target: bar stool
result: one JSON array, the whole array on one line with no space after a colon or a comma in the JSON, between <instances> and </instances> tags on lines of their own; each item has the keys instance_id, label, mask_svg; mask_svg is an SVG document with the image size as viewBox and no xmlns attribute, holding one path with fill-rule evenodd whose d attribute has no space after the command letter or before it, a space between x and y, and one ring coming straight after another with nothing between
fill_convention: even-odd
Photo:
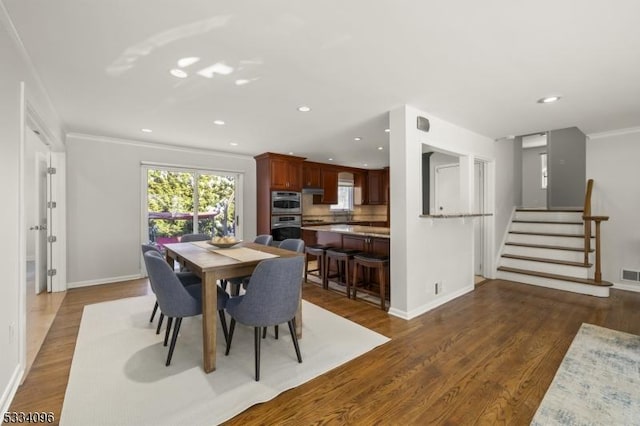
<instances>
[{"instance_id":1,"label":"bar stool","mask_svg":"<svg viewBox=\"0 0 640 426\"><path fill-rule=\"evenodd\" d=\"M353 299L356 300L357 290L380 297L380 305L382 310L387 311L386 301L387 274L389 263L389 256L369 254L360 254L353 257L353 278L352 282L353 288ZM358 271L359 267L365 268L370 281L364 281L358 285ZM379 284L377 290L378 291L364 287L376 286L371 281L371 271L377 271Z\"/></svg>"},{"instance_id":2,"label":"bar stool","mask_svg":"<svg viewBox=\"0 0 640 426\"><path fill-rule=\"evenodd\" d=\"M338 272L337 279L335 282L341 285L345 285L347 289L347 297L350 298L349 264L353 259L355 255L363 253L361 251L353 249L346 249L334 248L326 250L326 256L324 265L323 284L328 288L329 273L331 261L335 259ZM344 281L341 281L344 274Z\"/></svg>"},{"instance_id":3,"label":"bar stool","mask_svg":"<svg viewBox=\"0 0 640 426\"><path fill-rule=\"evenodd\" d=\"M324 245L318 244L316 245L305 246L305 270L304 274L306 282L307 280L308 273L313 272L317 272L317 274L311 274L317 276L321 278L322 284L321 284L324 289L328 289L328 284L324 278L324 265L326 254L327 249L333 249L333 247L329 245ZM309 256L314 256L317 262L317 268L309 270L308 267L310 261Z\"/></svg>"}]
</instances>

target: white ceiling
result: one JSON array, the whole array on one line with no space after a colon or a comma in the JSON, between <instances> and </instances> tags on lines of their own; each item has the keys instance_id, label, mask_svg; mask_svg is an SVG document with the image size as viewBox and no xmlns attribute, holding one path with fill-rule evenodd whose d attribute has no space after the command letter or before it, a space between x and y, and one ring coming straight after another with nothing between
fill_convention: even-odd
<instances>
[{"instance_id":1,"label":"white ceiling","mask_svg":"<svg viewBox=\"0 0 640 426\"><path fill-rule=\"evenodd\" d=\"M406 103L493 139L577 125L586 134L640 125L640 2L636 0L541 0L523 3L511 0L422 1L418 0L229 1L207 0L2 0L65 126L66 131L214 149L253 155L266 151L290 153L325 162L331 156L336 163L371 168L388 164L387 111ZM168 74L181 57L200 57L200 62L184 68L190 77L180 80ZM204 78L194 72L219 62L234 68L232 74ZM538 98L554 94L563 95L561 102L545 105L535 103ZM312 106L312 112L302 114L295 109L302 104ZM234 82L240 78L252 81L239 87ZM215 119L225 120L226 126L213 125ZM140 128L151 128L153 133L141 133Z\"/></svg>"}]
</instances>

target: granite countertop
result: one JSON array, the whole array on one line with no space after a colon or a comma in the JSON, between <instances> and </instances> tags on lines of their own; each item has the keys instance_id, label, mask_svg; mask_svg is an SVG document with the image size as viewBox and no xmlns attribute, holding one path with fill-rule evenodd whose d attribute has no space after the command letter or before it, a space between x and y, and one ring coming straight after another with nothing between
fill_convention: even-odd
<instances>
[{"instance_id":1,"label":"granite countertop","mask_svg":"<svg viewBox=\"0 0 640 426\"><path fill-rule=\"evenodd\" d=\"M302 226L302 230L309 230L323 232L330 232L354 235L386 238L390 238L390 228L386 227L377 227L358 225L336 224L330 224L326 225Z\"/></svg>"}]
</instances>

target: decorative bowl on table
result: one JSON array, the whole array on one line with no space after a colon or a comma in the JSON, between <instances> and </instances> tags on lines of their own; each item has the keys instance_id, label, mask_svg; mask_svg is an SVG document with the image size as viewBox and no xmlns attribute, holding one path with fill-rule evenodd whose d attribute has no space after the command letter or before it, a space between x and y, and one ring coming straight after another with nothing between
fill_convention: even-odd
<instances>
[{"instance_id":1,"label":"decorative bowl on table","mask_svg":"<svg viewBox=\"0 0 640 426\"><path fill-rule=\"evenodd\" d=\"M235 239L235 237L227 236L225 237L215 237L208 241L209 244L219 248L230 248L242 242L243 241Z\"/></svg>"}]
</instances>

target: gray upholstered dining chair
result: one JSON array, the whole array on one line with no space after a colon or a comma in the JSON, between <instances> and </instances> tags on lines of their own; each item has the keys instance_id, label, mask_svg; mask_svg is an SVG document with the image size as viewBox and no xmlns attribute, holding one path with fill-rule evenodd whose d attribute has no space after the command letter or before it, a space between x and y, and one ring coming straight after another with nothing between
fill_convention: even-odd
<instances>
[{"instance_id":1,"label":"gray upholstered dining chair","mask_svg":"<svg viewBox=\"0 0 640 426\"><path fill-rule=\"evenodd\" d=\"M147 252L144 256L151 283L157 298L160 310L169 318L165 335L164 343L166 347L173 319L176 319L167 358L166 366L170 365L171 360L183 318L202 314L201 285L183 286L168 264L162 258L155 255L151 252ZM229 297L225 291L216 285L217 293L217 307L225 339L228 343L228 333L224 310Z\"/></svg>"},{"instance_id":2,"label":"gray upholstered dining chair","mask_svg":"<svg viewBox=\"0 0 640 426\"><path fill-rule=\"evenodd\" d=\"M294 251L298 253L303 253L304 251L305 245L304 240L300 239L285 239L279 244L279 248L287 250Z\"/></svg>"},{"instance_id":3,"label":"gray upholstered dining chair","mask_svg":"<svg viewBox=\"0 0 640 426\"><path fill-rule=\"evenodd\" d=\"M268 246L272 244L273 239L272 235L266 234L257 235L253 242L255 243Z\"/></svg>"},{"instance_id":4,"label":"gray upholstered dining chair","mask_svg":"<svg viewBox=\"0 0 640 426\"><path fill-rule=\"evenodd\" d=\"M205 241L210 240L211 238L210 234L204 233L193 233L191 234L185 234L180 237L180 242L184 243L184 242Z\"/></svg>"},{"instance_id":5,"label":"gray upholstered dining chair","mask_svg":"<svg viewBox=\"0 0 640 426\"><path fill-rule=\"evenodd\" d=\"M187 286L197 284L201 284L201 279L196 275L190 272L177 272L176 275L177 277L184 286ZM152 255L163 258L158 247L154 245L150 244L142 244L141 247L142 254L148 253L152 253ZM156 299L149 322L153 322L156 313L158 309L158 303ZM156 333L159 334L162 324L164 317L161 311L160 318ZM145 261L145 267L146 265L146 259ZM152 289L153 292L153 286Z\"/></svg>"},{"instance_id":6,"label":"gray upholstered dining chair","mask_svg":"<svg viewBox=\"0 0 640 426\"><path fill-rule=\"evenodd\" d=\"M285 239L279 243L279 248L286 250L293 251L299 253L303 253L305 248L304 240L300 239ZM279 326L275 324L274 330L275 338L278 339L279 331ZM249 285L250 279L245 279L243 282L243 286L245 289ZM267 328L265 327L262 333L262 337L265 338L266 336Z\"/></svg>"},{"instance_id":7,"label":"gray upholstered dining chair","mask_svg":"<svg viewBox=\"0 0 640 426\"><path fill-rule=\"evenodd\" d=\"M226 309L231 317L229 333L225 355L229 354L236 322L254 327L255 365L255 380L259 382L260 374L260 331L266 327L287 322L289 327L298 362L302 363L302 359L295 330L295 315L300 302L304 259L303 255L289 258L279 258L264 260L258 264L252 276L252 284L244 295L231 298L227 303Z\"/></svg>"},{"instance_id":8,"label":"gray upholstered dining chair","mask_svg":"<svg viewBox=\"0 0 640 426\"><path fill-rule=\"evenodd\" d=\"M241 277L231 278L223 282L222 286L226 289L227 283L231 284L230 285L230 293L235 296L239 295L240 286L249 280L250 276ZM272 235L267 234L257 235L253 242L257 244L268 246L272 244L273 240Z\"/></svg>"}]
</instances>

